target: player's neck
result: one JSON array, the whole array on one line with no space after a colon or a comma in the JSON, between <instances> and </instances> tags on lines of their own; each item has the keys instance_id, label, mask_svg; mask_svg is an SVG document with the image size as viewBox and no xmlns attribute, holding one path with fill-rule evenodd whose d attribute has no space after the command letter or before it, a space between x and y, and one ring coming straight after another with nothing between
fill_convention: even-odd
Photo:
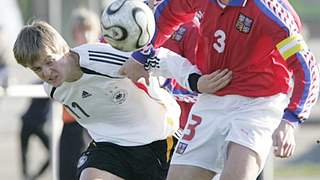
<instances>
[{"instance_id":1,"label":"player's neck","mask_svg":"<svg viewBox=\"0 0 320 180\"><path fill-rule=\"evenodd\" d=\"M79 61L79 55L76 53L72 51L71 51L65 56L67 56L66 60L67 70L67 75L66 82L72 82L76 81L80 79L83 73L80 68Z\"/></svg>"}]
</instances>

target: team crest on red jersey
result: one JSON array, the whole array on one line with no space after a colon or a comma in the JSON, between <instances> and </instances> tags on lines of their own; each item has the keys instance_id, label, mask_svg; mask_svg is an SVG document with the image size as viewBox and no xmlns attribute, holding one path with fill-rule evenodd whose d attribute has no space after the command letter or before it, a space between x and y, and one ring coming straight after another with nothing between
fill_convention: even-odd
<instances>
[{"instance_id":1,"label":"team crest on red jersey","mask_svg":"<svg viewBox=\"0 0 320 180\"><path fill-rule=\"evenodd\" d=\"M171 37L171 39L172 39L179 42L183 37L186 31L186 28L182 27L180 27L176 32L175 31Z\"/></svg>"},{"instance_id":2,"label":"team crest on red jersey","mask_svg":"<svg viewBox=\"0 0 320 180\"><path fill-rule=\"evenodd\" d=\"M236 29L240 32L245 33L249 33L252 27L253 21L253 19L241 13L240 13L237 21L236 22Z\"/></svg>"}]
</instances>

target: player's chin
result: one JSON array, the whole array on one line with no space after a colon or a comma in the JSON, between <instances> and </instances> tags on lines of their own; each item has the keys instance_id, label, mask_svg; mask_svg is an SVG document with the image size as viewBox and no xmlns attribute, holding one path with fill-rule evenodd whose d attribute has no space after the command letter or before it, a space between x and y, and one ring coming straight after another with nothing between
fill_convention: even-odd
<instances>
[{"instance_id":1,"label":"player's chin","mask_svg":"<svg viewBox=\"0 0 320 180\"><path fill-rule=\"evenodd\" d=\"M62 85L62 81L56 80L52 81L49 81L48 83L53 86L56 87L58 87Z\"/></svg>"},{"instance_id":2,"label":"player's chin","mask_svg":"<svg viewBox=\"0 0 320 180\"><path fill-rule=\"evenodd\" d=\"M62 85L62 82L58 83L53 84L54 87L58 87Z\"/></svg>"}]
</instances>

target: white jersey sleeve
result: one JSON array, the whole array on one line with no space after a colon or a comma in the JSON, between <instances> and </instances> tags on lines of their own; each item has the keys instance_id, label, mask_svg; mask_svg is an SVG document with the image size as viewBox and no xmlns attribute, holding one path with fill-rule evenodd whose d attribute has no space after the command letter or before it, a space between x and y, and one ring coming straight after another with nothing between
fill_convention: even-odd
<instances>
[{"instance_id":1,"label":"white jersey sleeve","mask_svg":"<svg viewBox=\"0 0 320 180\"><path fill-rule=\"evenodd\" d=\"M201 74L200 70L194 65L191 64L187 59L172 51L166 48L161 47L157 50L156 55L153 59L154 60L156 65L153 66L150 70L153 76L162 76L166 78L172 78L176 79L178 83L189 90L190 90L188 79L190 74L196 73L197 74Z\"/></svg>"}]
</instances>

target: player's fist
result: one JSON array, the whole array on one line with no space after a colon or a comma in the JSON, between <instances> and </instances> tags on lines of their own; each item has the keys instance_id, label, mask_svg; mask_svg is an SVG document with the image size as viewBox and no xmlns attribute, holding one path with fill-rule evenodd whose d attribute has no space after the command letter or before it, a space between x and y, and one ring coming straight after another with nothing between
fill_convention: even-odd
<instances>
[{"instance_id":1,"label":"player's fist","mask_svg":"<svg viewBox=\"0 0 320 180\"><path fill-rule=\"evenodd\" d=\"M294 131L294 127L285 120L282 120L280 124L273 134L272 139L273 137L274 154L276 157L287 158L291 156L294 152L296 144L295 143Z\"/></svg>"},{"instance_id":2,"label":"player's fist","mask_svg":"<svg viewBox=\"0 0 320 180\"><path fill-rule=\"evenodd\" d=\"M147 71L145 69L143 65L137 62L130 57L123 65L120 69L119 72L119 74L127 76L130 79L135 82L139 80L141 78L145 78L146 83L149 84L149 75Z\"/></svg>"}]
</instances>

